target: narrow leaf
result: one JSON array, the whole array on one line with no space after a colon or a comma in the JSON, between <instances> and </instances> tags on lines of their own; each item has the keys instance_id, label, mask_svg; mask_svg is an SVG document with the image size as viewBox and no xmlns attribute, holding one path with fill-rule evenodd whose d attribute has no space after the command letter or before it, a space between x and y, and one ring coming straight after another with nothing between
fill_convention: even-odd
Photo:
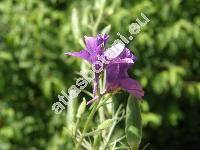
<instances>
[{"instance_id":1,"label":"narrow leaf","mask_svg":"<svg viewBox=\"0 0 200 150\"><path fill-rule=\"evenodd\" d=\"M79 23L79 19L78 12L76 8L73 8L72 12L71 21L72 25L71 23L72 27L72 32L75 39L76 40L82 39L81 38L80 34L81 36L80 32Z\"/></svg>"}]
</instances>

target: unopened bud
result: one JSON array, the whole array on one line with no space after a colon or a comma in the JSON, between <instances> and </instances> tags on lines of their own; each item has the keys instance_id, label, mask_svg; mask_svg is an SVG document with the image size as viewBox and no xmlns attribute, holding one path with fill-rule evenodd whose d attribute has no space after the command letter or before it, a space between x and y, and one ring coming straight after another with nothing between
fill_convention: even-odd
<instances>
[{"instance_id":1,"label":"unopened bud","mask_svg":"<svg viewBox=\"0 0 200 150\"><path fill-rule=\"evenodd\" d=\"M98 127L99 130L107 128L112 125L113 121L113 119L110 119L103 121Z\"/></svg>"},{"instance_id":2,"label":"unopened bud","mask_svg":"<svg viewBox=\"0 0 200 150\"><path fill-rule=\"evenodd\" d=\"M85 98L84 98L78 109L76 117L79 118L81 118L81 116L84 112L86 107L86 102Z\"/></svg>"}]
</instances>

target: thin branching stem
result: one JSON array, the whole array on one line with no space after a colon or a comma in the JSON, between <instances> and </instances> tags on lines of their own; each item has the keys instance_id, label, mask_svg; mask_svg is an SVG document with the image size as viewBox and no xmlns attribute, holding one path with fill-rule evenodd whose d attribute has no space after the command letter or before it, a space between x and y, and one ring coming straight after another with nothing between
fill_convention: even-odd
<instances>
[{"instance_id":1,"label":"thin branching stem","mask_svg":"<svg viewBox=\"0 0 200 150\"><path fill-rule=\"evenodd\" d=\"M84 127L83 131L77 146L76 149L77 150L79 150L81 146L84 136L83 136L87 131L89 123L92 119L94 115L97 110L98 104L99 101L96 101L91 111L85 124Z\"/></svg>"},{"instance_id":2,"label":"thin branching stem","mask_svg":"<svg viewBox=\"0 0 200 150\"><path fill-rule=\"evenodd\" d=\"M103 150L106 149L107 146L113 132L116 125L118 121L117 120L119 113L122 107L122 105L120 105L114 117L114 121L111 127L107 137L105 140L105 144L103 146Z\"/></svg>"}]
</instances>

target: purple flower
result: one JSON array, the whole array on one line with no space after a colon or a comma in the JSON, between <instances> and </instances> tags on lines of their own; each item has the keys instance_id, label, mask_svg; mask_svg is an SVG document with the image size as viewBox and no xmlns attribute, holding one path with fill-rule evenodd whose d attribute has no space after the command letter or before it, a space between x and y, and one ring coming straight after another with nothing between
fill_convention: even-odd
<instances>
[{"instance_id":1,"label":"purple flower","mask_svg":"<svg viewBox=\"0 0 200 150\"><path fill-rule=\"evenodd\" d=\"M105 51L105 46L109 36L106 34L100 34L95 37L89 37L85 36L85 41L86 47L85 49L80 51L81 52L68 52L64 54L69 55L81 58L91 63L91 64L95 64L95 68L97 68L97 71L99 66L94 63L98 60L98 56L99 56L103 55L104 49ZM95 73L95 76L93 90L93 92L94 96L97 91L97 89L99 78L99 73Z\"/></svg>"},{"instance_id":2,"label":"purple flower","mask_svg":"<svg viewBox=\"0 0 200 150\"><path fill-rule=\"evenodd\" d=\"M64 54L69 55L81 58L91 63L95 63L98 59L97 56L101 56L102 55L104 50L105 50L105 46L108 39L108 35L104 34L106 35L100 35L100 34L96 37L89 37L85 36L85 41L86 47L85 49L80 51L81 52L68 52Z\"/></svg>"},{"instance_id":3,"label":"purple flower","mask_svg":"<svg viewBox=\"0 0 200 150\"><path fill-rule=\"evenodd\" d=\"M136 60L136 57L131 53L129 49L125 48L119 56L111 61L111 63L107 66L106 71L106 90L107 92L111 92L121 88L125 90L139 98L142 98L144 95L144 93L141 86L137 81L130 78L127 72L128 70ZM132 61L129 60L131 59ZM122 61L123 60L125 61Z\"/></svg>"},{"instance_id":4,"label":"purple flower","mask_svg":"<svg viewBox=\"0 0 200 150\"><path fill-rule=\"evenodd\" d=\"M139 98L142 98L144 95L144 93L141 86L140 85L137 81L130 78L127 72L129 68L133 65L136 60L136 57L131 53L129 49L125 48L123 44L119 44L119 43L106 50L105 51L105 46L107 42L108 38L108 35L104 34L100 34L95 37L86 37L85 35L85 41L86 47L85 49L80 51L81 52L68 52L64 54L69 55L81 58L89 62L97 68L101 66L96 65L96 61L97 63L99 61L99 57L103 56L104 60L107 62L103 64L103 69L106 69L106 92L110 92L114 91L118 89L123 89L134 95ZM97 94L97 89L98 85L100 72L98 73L95 72L94 87L93 86L94 99L97 97L96 92Z\"/></svg>"}]
</instances>

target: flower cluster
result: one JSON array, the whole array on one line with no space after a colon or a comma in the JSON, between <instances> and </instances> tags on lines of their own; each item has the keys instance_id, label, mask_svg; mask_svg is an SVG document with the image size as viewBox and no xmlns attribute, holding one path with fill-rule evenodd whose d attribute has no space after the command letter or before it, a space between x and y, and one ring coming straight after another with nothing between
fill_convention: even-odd
<instances>
[{"instance_id":1,"label":"flower cluster","mask_svg":"<svg viewBox=\"0 0 200 150\"><path fill-rule=\"evenodd\" d=\"M115 45L110 48L106 49L106 44L108 40L108 35L104 34L100 34L95 37L85 37L85 41L86 47L85 49L80 51L81 52L69 52L65 53L65 54L81 58L91 63L95 70L99 70L99 68L103 68L103 70L106 70L106 79L105 92L108 93L121 89L125 90L138 98L142 98L144 95L144 93L140 84L135 80L129 77L128 73L128 69L133 65L136 60L136 57L132 54L130 50L119 44L116 48ZM95 71L94 88L93 90L94 96L97 91L100 72L99 71ZM103 58L104 62L104 64L103 65L99 65L98 61Z\"/></svg>"}]
</instances>

